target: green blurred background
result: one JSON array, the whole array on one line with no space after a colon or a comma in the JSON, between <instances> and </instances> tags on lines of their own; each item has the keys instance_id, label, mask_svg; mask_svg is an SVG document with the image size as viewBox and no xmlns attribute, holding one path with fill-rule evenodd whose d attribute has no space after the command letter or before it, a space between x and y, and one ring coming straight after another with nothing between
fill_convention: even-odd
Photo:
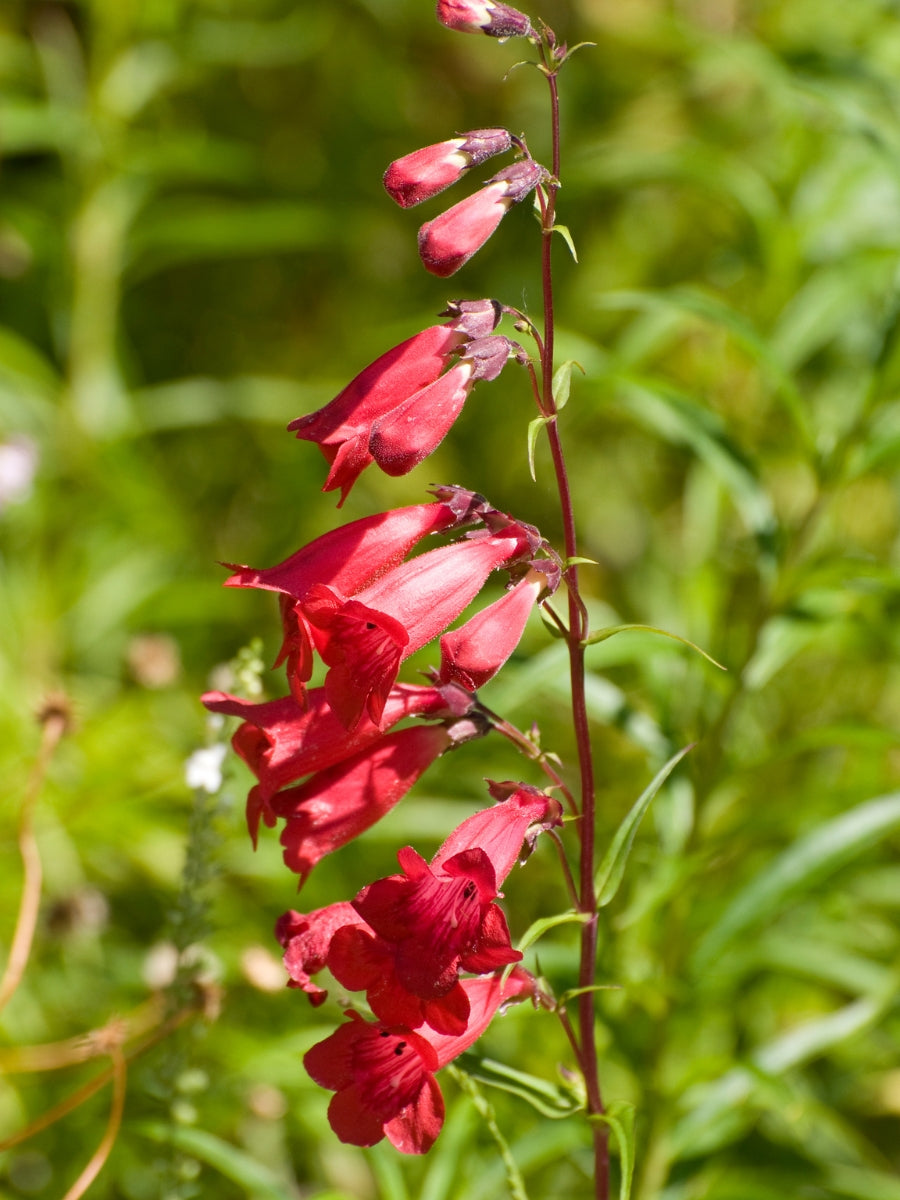
<instances>
[{"instance_id":1,"label":"green blurred background","mask_svg":"<svg viewBox=\"0 0 900 1200\"><path fill-rule=\"evenodd\" d=\"M15 830L40 736L34 714L50 692L68 695L75 723L54 757L35 815L46 875L38 934L24 982L0 1019L0 1139L14 1133L99 1073L106 1060L55 1072L16 1071L15 1048L73 1037L138 1007L165 978L165 945L200 945L167 993L177 1003L198 973L222 1010L132 1060L124 1124L92 1197L328 1197L487 1200L506 1194L505 1170L484 1114L448 1080L449 1126L424 1162L340 1146L325 1125L326 1095L305 1077L299 1057L340 1018L283 989L270 927L285 907L324 905L388 870L405 840L428 853L454 822L486 801L482 777L539 779L530 766L491 738L442 760L382 827L321 865L299 901L270 832L254 856L242 823L248 773L232 762L222 803L190 797L183 763L212 736L196 697L255 636L268 663L277 649L277 617L270 596L221 589L219 560L271 565L336 522L422 499L429 482L460 482L560 539L549 460L542 446L530 482L524 430L533 415L522 371L478 388L440 451L404 480L365 473L341 513L319 492L324 460L283 426L326 401L369 360L430 322L449 298L493 296L540 316L536 223L524 204L452 282L432 279L418 265L414 233L448 198L404 214L385 197L379 179L390 159L463 129L499 124L525 134L537 159L548 154L545 85L530 67L504 74L529 48L449 33L435 23L430 0L87 0L65 4L7 0L0 8L0 769L3 782L2 943L11 940L22 880ZM900 1199L899 809L900 673L897 656L900 411L900 6L893 0L558 0L539 12L564 40L594 40L563 72L563 220L573 232L579 264L558 244L559 355L581 363L563 419L596 624L655 624L703 645L728 672L657 636L625 633L590 651L590 693L602 799L601 846L670 753L698 742L642 823L623 889L603 915L599 1028L606 1098L635 1105L638 1200ZM487 1093L532 1199L590 1196L587 1130L496 1090ZM485 700L571 762L564 658L537 621ZM110 1088L0 1159L2 1195L60 1197L101 1141ZM554 1083L569 1054L551 1016L517 1011L492 1028L484 1052ZM566 903L547 845L506 888L513 935ZM539 967L560 991L574 982L576 936L565 931L538 944ZM268 696L282 693L282 679L263 674Z\"/></svg>"}]
</instances>

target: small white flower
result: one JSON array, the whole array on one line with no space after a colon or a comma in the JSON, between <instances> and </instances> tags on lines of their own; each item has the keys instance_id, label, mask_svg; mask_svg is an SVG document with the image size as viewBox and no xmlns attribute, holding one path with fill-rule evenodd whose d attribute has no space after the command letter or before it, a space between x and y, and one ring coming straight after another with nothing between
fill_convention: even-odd
<instances>
[{"instance_id":1,"label":"small white flower","mask_svg":"<svg viewBox=\"0 0 900 1200\"><path fill-rule=\"evenodd\" d=\"M10 503L16 503L26 500L30 494L39 459L38 448L32 440L24 436L16 435L6 442L0 442L0 508Z\"/></svg>"},{"instance_id":2,"label":"small white flower","mask_svg":"<svg viewBox=\"0 0 900 1200\"><path fill-rule=\"evenodd\" d=\"M188 788L204 790L211 795L219 791L222 785L222 765L228 748L224 743L218 743L209 747L198 749L187 759L185 767L185 776Z\"/></svg>"}]
</instances>

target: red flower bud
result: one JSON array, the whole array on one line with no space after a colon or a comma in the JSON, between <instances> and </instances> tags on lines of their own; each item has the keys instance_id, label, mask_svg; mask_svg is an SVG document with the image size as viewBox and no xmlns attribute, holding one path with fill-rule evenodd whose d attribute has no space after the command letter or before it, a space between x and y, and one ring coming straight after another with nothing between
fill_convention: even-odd
<instances>
[{"instance_id":1,"label":"red flower bud","mask_svg":"<svg viewBox=\"0 0 900 1200\"><path fill-rule=\"evenodd\" d=\"M446 27L455 31L482 33L502 39L515 36L529 37L533 32L530 20L524 13L496 0L438 0L436 12L437 19Z\"/></svg>"},{"instance_id":2,"label":"red flower bud","mask_svg":"<svg viewBox=\"0 0 900 1200\"><path fill-rule=\"evenodd\" d=\"M440 639L441 657L440 679L444 682L454 681L473 692L495 676L517 646L534 603L547 586L547 577L534 566L523 579L496 601L479 612L461 627L446 634Z\"/></svg>"},{"instance_id":3,"label":"red flower bud","mask_svg":"<svg viewBox=\"0 0 900 1200\"><path fill-rule=\"evenodd\" d=\"M419 251L423 264L429 272L440 277L447 277L462 267L491 236L510 207L524 199L545 176L544 168L530 159L524 159L500 172L477 192L461 201L421 227L418 236Z\"/></svg>"},{"instance_id":4,"label":"red flower bud","mask_svg":"<svg viewBox=\"0 0 900 1200\"><path fill-rule=\"evenodd\" d=\"M491 157L511 149L511 136L506 130L490 128L471 131L449 140L419 149L391 163L384 176L383 182L388 193L402 208L412 207L438 194L457 181L466 171Z\"/></svg>"}]
</instances>

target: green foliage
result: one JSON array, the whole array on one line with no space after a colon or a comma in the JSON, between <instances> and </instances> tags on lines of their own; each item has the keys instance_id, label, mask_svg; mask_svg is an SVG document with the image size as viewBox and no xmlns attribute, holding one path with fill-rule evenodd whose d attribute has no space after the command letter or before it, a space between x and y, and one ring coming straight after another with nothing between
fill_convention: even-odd
<instances>
[{"instance_id":1,"label":"green foliage","mask_svg":"<svg viewBox=\"0 0 900 1200\"><path fill-rule=\"evenodd\" d=\"M588 697L601 780L600 857L610 851L597 971L601 1065L618 1195L636 1200L894 1200L898 1193L898 841L900 329L900 37L895 6L882 0L617 4L562 0L542 12L565 40L593 39L563 70L563 163L556 259L560 407L575 364L583 369L559 419L577 509L592 628L656 627L707 650L727 674L656 636L609 637L590 649ZM447 33L420 0L306 3L290 0L12 1L0 11L0 441L23 436L39 455L32 493L0 508L0 759L6 802L0 942L10 943L22 878L13 835L40 736L32 714L50 691L69 695L75 725L54 756L35 813L45 877L37 940L22 985L0 1017L0 1140L18 1131L104 1070L106 1058L43 1073L12 1070L14 1048L67 1040L140 1008L161 982L152 972L179 896L192 803L183 762L208 737L197 695L254 634L268 663L277 652L276 611L265 595L221 590L219 561L270 565L338 520L315 447L295 442L282 427L334 395L356 369L427 323L452 295L493 295L540 315L537 231L519 210L449 287L420 271L412 219L385 200L379 175L393 157L462 129L505 124L546 155L542 77L510 68L522 49ZM338 1016L282 988L271 924L282 911L347 897L348 880L387 874L404 839L428 854L457 819L484 803L483 776L540 781L535 767L491 737L443 759L381 827L319 867L299 901L268 829L253 855L242 822L248 773L233 763L216 821L218 873L188 887L211 1012L182 1043L177 1077L166 1080L167 1039L130 1059L125 1124L90 1196L155 1200L163 1173L177 1169L170 1195L489 1199L522 1191L532 1200L591 1195L584 1115L552 1120L486 1077L515 1071L540 1096L569 1098L570 1048L550 1013L514 1010L489 1030L483 1082L446 1082L450 1119L434 1155L421 1162L336 1145L325 1122L327 1095L306 1078L299 1060ZM542 429L524 374L509 366L497 384L481 385L437 455L402 481L366 473L342 511L346 518L419 500L433 480L458 480L561 541ZM566 654L537 621L484 701L571 764ZM61 1196L101 1140L110 1106L108 1087L27 1142L0 1154L0 1191L11 1196ZM525 958L560 996L577 980L577 923L547 921L570 907L549 843L504 885L513 934L544 932ZM688 742L696 748L663 784L664 765Z\"/></svg>"}]
</instances>

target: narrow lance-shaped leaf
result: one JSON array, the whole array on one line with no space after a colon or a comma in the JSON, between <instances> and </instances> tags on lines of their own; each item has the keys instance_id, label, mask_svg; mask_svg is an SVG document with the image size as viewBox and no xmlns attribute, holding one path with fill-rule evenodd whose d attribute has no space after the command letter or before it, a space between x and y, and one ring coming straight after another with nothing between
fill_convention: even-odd
<instances>
[{"instance_id":1,"label":"narrow lance-shaped leaf","mask_svg":"<svg viewBox=\"0 0 900 1200\"><path fill-rule=\"evenodd\" d=\"M626 1102L619 1101L611 1103L603 1114L596 1118L606 1125L612 1130L619 1150L620 1162L620 1177L619 1200L630 1200L635 1159L634 1106Z\"/></svg>"},{"instance_id":2,"label":"narrow lance-shaped leaf","mask_svg":"<svg viewBox=\"0 0 900 1200\"><path fill-rule=\"evenodd\" d=\"M695 643L684 637L651 625L629 623L610 627L591 632L583 641L586 646L598 644L621 632L647 632L662 636L678 642L694 650L713 665L722 670L728 669Z\"/></svg>"},{"instance_id":3,"label":"narrow lance-shaped leaf","mask_svg":"<svg viewBox=\"0 0 900 1200\"><path fill-rule=\"evenodd\" d=\"M615 896L623 878L625 867L638 826L653 799L674 768L694 746L690 745L683 748L664 765L635 803L619 827L595 877L595 886L598 906L603 907L609 904Z\"/></svg>"},{"instance_id":4,"label":"narrow lance-shaped leaf","mask_svg":"<svg viewBox=\"0 0 900 1200\"><path fill-rule=\"evenodd\" d=\"M564 924L585 924L591 919L590 914L570 911L536 920L531 924L522 937L518 949L523 952L538 941L549 930Z\"/></svg>"}]
</instances>

